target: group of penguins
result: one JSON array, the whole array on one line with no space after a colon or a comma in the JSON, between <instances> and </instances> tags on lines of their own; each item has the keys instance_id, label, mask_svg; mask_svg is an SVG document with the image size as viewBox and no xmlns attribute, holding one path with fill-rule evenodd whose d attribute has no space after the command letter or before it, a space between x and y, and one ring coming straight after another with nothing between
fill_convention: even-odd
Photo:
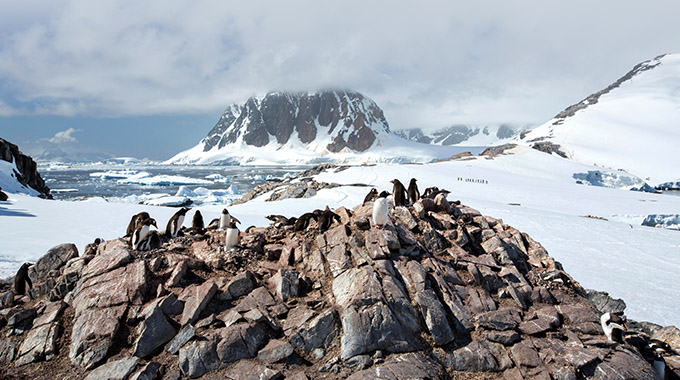
<instances>
[{"instance_id":1,"label":"group of penguins","mask_svg":"<svg viewBox=\"0 0 680 380\"><path fill-rule=\"evenodd\" d=\"M199 210L195 211L192 221L192 227L185 229L182 228L187 212L191 209L184 207L179 210L168 220L165 231L162 234L158 232L156 220L150 217L149 213L143 212L133 215L127 227L125 237L130 239L130 244L133 249L143 251L154 249L161 247L161 235L170 238L177 237L182 232L203 234L208 229L214 229L219 228L220 231L226 231L226 247L231 248L239 244L239 233L236 223L241 223L238 219L231 215L226 208L222 210L221 218L212 220L206 229L204 222L203 217Z\"/></svg>"},{"instance_id":2,"label":"group of penguins","mask_svg":"<svg viewBox=\"0 0 680 380\"><path fill-rule=\"evenodd\" d=\"M614 342L622 344L630 344L638 349L644 358L651 363L653 368L661 380L676 379L680 378L676 374L671 371L666 371L666 364L664 358L665 355L676 354L670 346L665 342L654 339L647 341L642 341L638 338L623 339L627 330L626 317L620 312L606 312L600 317L601 326L605 335L610 342Z\"/></svg>"}]
</instances>

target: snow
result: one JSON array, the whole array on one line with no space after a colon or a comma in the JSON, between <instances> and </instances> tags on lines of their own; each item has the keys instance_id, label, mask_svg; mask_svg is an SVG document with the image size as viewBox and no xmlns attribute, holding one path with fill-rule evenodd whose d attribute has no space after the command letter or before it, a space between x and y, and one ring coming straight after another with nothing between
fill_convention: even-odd
<instances>
[{"instance_id":1,"label":"snow","mask_svg":"<svg viewBox=\"0 0 680 380\"><path fill-rule=\"evenodd\" d=\"M642 225L652 227L656 227L680 230L680 214L669 215L657 214L652 214L654 215L649 215L643 220Z\"/></svg>"},{"instance_id":2,"label":"snow","mask_svg":"<svg viewBox=\"0 0 680 380\"><path fill-rule=\"evenodd\" d=\"M405 183L412 177L416 177L421 190L432 185L450 190L449 200L459 200L487 215L496 217L526 233L544 246L553 257L564 265L566 271L585 287L606 291L625 300L629 318L679 326L680 321L675 300L680 299L680 287L676 286L680 269L680 232L668 229L646 227L639 224L649 215L680 215L680 196L627 191L611 188L576 184L572 175L602 169L563 159L520 146L511 151L512 155L502 155L495 158L479 157L464 161L449 161L426 164L384 164L351 167L345 170L325 172L315 176L315 180L345 184L363 183L391 192L390 179L399 178ZM25 261L34 261L54 245L66 242L74 242L82 253L85 244L97 237L110 239L122 236L131 216L141 211L148 211L158 222L162 226L177 209L135 204L109 203L100 199L83 202L48 201L24 195L11 194L10 201L0 204L0 276L9 276ZM269 193L247 203L228 207L229 211L243 222L242 229L250 225L265 226L270 223L264 217L272 213L294 216L328 205L332 208L342 206L353 207L361 202L368 191L368 187L342 186L331 189L323 189L310 198L265 202ZM200 210L206 222L218 217L225 205L195 206L185 220L185 225L190 224L193 210ZM198 187L188 189L197 194L209 194L210 190Z\"/></svg>"},{"instance_id":3,"label":"snow","mask_svg":"<svg viewBox=\"0 0 680 380\"><path fill-rule=\"evenodd\" d=\"M4 193L19 193L33 195L38 195L37 191L29 187L23 185L17 181L16 177L15 172L19 172L15 164L0 159L0 187Z\"/></svg>"},{"instance_id":4,"label":"snow","mask_svg":"<svg viewBox=\"0 0 680 380\"><path fill-rule=\"evenodd\" d=\"M192 185L209 184L213 183L212 181L175 175L158 175L154 176L147 172L140 172L118 180L118 183L127 184L133 183L142 185L153 186L187 185Z\"/></svg>"},{"instance_id":5,"label":"snow","mask_svg":"<svg viewBox=\"0 0 680 380\"><path fill-rule=\"evenodd\" d=\"M560 125L552 125L558 120L554 119L531 131L522 142L541 137L548 137L551 142L561 145L572 160L587 164L594 164L614 169L624 169L630 173L649 181L652 186L678 178L678 148L680 144L680 99L677 92L680 87L680 54L672 54L653 60L648 65L660 64L654 68L641 72L608 93L601 96L596 104L591 104L586 108L565 119Z\"/></svg>"}]
</instances>

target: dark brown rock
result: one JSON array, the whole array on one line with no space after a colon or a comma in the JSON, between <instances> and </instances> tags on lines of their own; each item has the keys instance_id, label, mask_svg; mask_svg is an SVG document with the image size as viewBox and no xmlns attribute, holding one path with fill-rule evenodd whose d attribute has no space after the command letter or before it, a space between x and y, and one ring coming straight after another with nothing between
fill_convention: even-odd
<instances>
[{"instance_id":1,"label":"dark brown rock","mask_svg":"<svg viewBox=\"0 0 680 380\"><path fill-rule=\"evenodd\" d=\"M285 360L286 359L291 356L294 352L293 346L287 342L280 340L271 340L266 346L259 351L258 355L258 359L263 362L268 363L273 363Z\"/></svg>"},{"instance_id":2,"label":"dark brown rock","mask_svg":"<svg viewBox=\"0 0 680 380\"><path fill-rule=\"evenodd\" d=\"M502 331L515 329L518 327L521 320L521 314L518 309L506 308L479 314L475 317L475 322L480 326L490 329Z\"/></svg>"},{"instance_id":3,"label":"dark brown rock","mask_svg":"<svg viewBox=\"0 0 680 380\"><path fill-rule=\"evenodd\" d=\"M193 285L185 289L181 296L178 299L185 302L184 310L180 319L180 323L182 326L188 323L194 323L198 318L201 312L207 305L215 294L217 290L217 286L213 281L209 280L198 286Z\"/></svg>"}]
</instances>

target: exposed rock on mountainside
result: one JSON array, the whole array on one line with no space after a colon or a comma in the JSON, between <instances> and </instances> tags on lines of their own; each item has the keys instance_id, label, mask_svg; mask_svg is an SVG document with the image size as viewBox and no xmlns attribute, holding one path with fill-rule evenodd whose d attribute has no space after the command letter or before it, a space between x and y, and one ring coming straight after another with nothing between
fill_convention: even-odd
<instances>
[{"instance_id":1,"label":"exposed rock on mountainside","mask_svg":"<svg viewBox=\"0 0 680 380\"><path fill-rule=\"evenodd\" d=\"M27 186L37 191L40 195L42 197L51 199L50 189L46 186L44 181L37 170L37 164L32 158L22 153L17 146L1 138L0 139L0 159L10 163L14 163L17 169L14 172L16 180L24 186Z\"/></svg>"},{"instance_id":2,"label":"exposed rock on mountainside","mask_svg":"<svg viewBox=\"0 0 680 380\"><path fill-rule=\"evenodd\" d=\"M303 231L280 225L248 229L235 249L225 252L223 231L190 232L173 239L165 239L160 248L142 252L132 250L123 239L105 241L78 258L69 244L54 248L34 269L33 299L15 297L5 285L0 294L2 328L0 338L0 378L50 379L59 377L141 379L180 378L279 379L283 377L301 379L454 379L562 379L593 378L654 379L654 371L632 344L608 343L599 324L600 314L581 287L553 260L539 243L514 228L463 205L425 199L409 207L392 207L386 228L371 226L372 204L334 210L341 220L322 233L315 220ZM676 330L666 329L656 334L676 346Z\"/></svg>"},{"instance_id":3,"label":"exposed rock on mountainside","mask_svg":"<svg viewBox=\"0 0 680 380\"><path fill-rule=\"evenodd\" d=\"M472 140L478 145L495 145L497 142L511 139L517 136L520 128L513 127L506 124L501 125L487 126L482 127L463 125L455 125L437 130L429 134L425 134L420 128L399 130L394 133L406 139L422 143L441 145L453 145L464 144L469 145Z\"/></svg>"}]
</instances>

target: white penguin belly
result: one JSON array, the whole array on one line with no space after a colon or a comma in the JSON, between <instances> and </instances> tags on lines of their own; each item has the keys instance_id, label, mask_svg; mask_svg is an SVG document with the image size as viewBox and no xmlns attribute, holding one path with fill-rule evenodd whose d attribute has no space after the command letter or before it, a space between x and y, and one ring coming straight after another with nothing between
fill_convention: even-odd
<instances>
[{"instance_id":1,"label":"white penguin belly","mask_svg":"<svg viewBox=\"0 0 680 380\"><path fill-rule=\"evenodd\" d=\"M378 198L374 203L373 211L372 218L373 216L373 221L375 225L384 225L387 223L388 209L388 204L386 198Z\"/></svg>"},{"instance_id":2,"label":"white penguin belly","mask_svg":"<svg viewBox=\"0 0 680 380\"><path fill-rule=\"evenodd\" d=\"M231 218L229 214L222 214L220 220L219 230L223 230L227 229L231 221Z\"/></svg>"},{"instance_id":3,"label":"white penguin belly","mask_svg":"<svg viewBox=\"0 0 680 380\"><path fill-rule=\"evenodd\" d=\"M239 242L239 230L235 228L229 228L231 229L227 229L226 236L226 247L229 248L235 247Z\"/></svg>"}]
</instances>

